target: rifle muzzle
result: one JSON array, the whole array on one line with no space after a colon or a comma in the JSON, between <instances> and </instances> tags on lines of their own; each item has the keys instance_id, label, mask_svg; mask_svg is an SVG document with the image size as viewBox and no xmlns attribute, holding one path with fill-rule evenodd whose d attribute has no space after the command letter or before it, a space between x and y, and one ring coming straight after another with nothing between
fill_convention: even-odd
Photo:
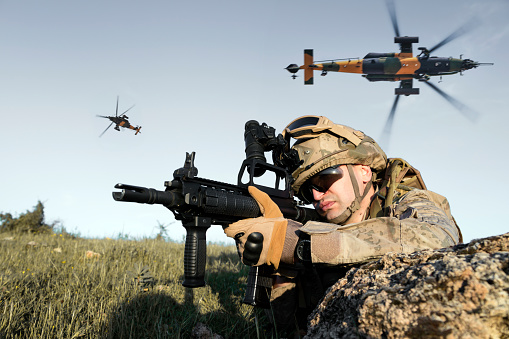
<instances>
[{"instance_id":1,"label":"rifle muzzle","mask_svg":"<svg viewBox=\"0 0 509 339\"><path fill-rule=\"evenodd\" d=\"M115 185L115 188L122 189L120 192L112 192L114 200L119 201L132 202L150 204L159 204L167 206L173 206L178 205L184 200L180 195L170 191L160 191L150 188L128 185L119 183Z\"/></svg>"}]
</instances>

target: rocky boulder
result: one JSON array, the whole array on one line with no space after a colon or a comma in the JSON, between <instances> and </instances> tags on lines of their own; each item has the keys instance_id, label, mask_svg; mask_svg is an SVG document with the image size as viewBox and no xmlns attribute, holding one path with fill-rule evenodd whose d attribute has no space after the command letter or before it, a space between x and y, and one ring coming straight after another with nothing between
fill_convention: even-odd
<instances>
[{"instance_id":1,"label":"rocky boulder","mask_svg":"<svg viewBox=\"0 0 509 339\"><path fill-rule=\"evenodd\" d=\"M328 290L323 300L310 316L307 338L509 338L509 232L500 236L474 240L467 244L436 250L425 250L409 254L388 253L378 260L351 271Z\"/></svg>"}]
</instances>

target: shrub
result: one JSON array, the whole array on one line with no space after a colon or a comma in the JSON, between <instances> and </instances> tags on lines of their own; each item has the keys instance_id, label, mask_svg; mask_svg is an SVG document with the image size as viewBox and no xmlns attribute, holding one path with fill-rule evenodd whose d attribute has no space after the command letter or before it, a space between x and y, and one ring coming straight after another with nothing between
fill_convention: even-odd
<instances>
[{"instance_id":1,"label":"shrub","mask_svg":"<svg viewBox=\"0 0 509 339\"><path fill-rule=\"evenodd\" d=\"M30 233L51 233L53 230L54 224L50 225L46 224L44 218L44 206L39 200L37 204L32 211L27 210L27 212L21 214L17 217L13 217L10 213L0 214L0 231L4 232L7 231L11 232Z\"/></svg>"}]
</instances>

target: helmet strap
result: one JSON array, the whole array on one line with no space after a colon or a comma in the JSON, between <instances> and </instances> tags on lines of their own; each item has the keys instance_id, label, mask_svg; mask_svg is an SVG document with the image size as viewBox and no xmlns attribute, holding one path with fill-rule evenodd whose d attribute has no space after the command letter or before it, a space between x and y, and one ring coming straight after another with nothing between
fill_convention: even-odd
<instances>
[{"instance_id":1,"label":"helmet strap","mask_svg":"<svg viewBox=\"0 0 509 339\"><path fill-rule=\"evenodd\" d=\"M351 164L348 164L347 167L351 182L353 187L355 198L353 202L347 208L344 212L335 218L329 221L336 224L342 224L348 220L351 216L355 212L360 209L362 200L365 198L373 184L372 179L368 182L361 197L357 180Z\"/></svg>"}]
</instances>

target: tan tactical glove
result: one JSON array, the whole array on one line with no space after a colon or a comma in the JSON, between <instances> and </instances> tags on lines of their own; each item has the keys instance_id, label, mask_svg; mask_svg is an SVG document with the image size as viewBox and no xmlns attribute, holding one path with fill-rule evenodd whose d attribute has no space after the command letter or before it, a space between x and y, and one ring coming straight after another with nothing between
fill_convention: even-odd
<instances>
[{"instance_id":1,"label":"tan tactical glove","mask_svg":"<svg viewBox=\"0 0 509 339\"><path fill-rule=\"evenodd\" d=\"M250 266L257 266L265 264L272 265L277 269L279 265L283 249L288 221L283 216L279 208L270 198L267 194L252 186L247 188L252 197L257 201L263 216L239 221L232 224L227 228L224 231L227 236L235 239L237 243L237 247L243 263Z\"/></svg>"}]
</instances>

